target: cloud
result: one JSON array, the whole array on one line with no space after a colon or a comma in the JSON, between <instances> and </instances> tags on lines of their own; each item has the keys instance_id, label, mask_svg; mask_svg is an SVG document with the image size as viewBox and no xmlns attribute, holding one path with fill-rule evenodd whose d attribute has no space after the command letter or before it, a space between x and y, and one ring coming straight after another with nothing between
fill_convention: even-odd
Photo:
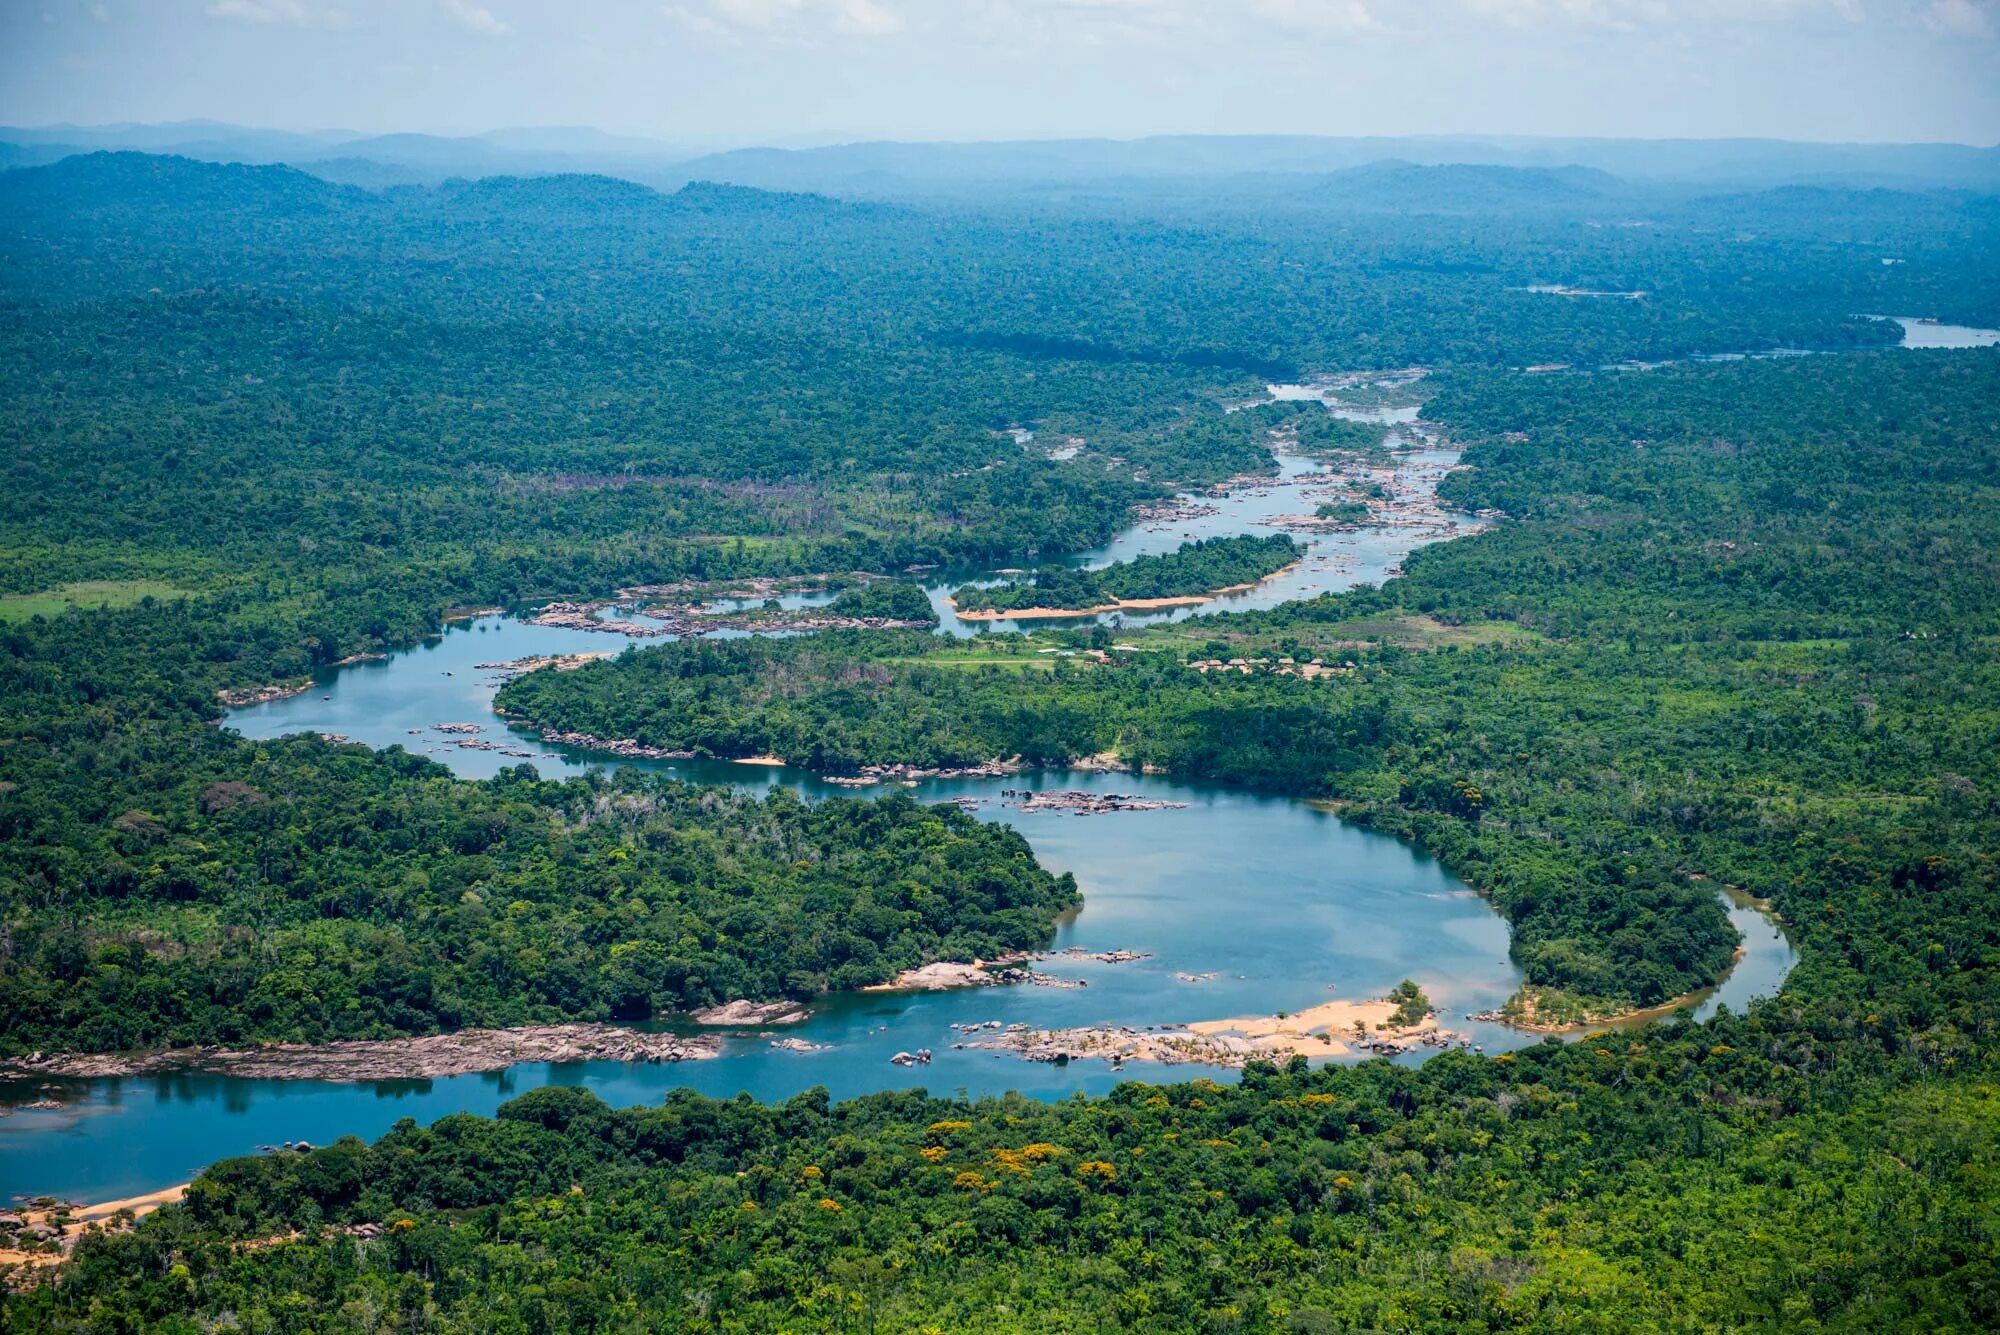
<instances>
[{"instance_id":1,"label":"cloud","mask_svg":"<svg viewBox=\"0 0 2000 1335\"><path fill-rule=\"evenodd\" d=\"M2000 27L2000 0L666 0L662 12L693 32L730 41L773 41L810 44L836 37L877 38L907 33L968 37L985 45L1027 48L1042 44L1113 45L1122 41L1207 42L1237 40L1247 32L1312 42L1350 37L1453 38L1486 23L1510 28L1622 32L1693 30L1720 26L1828 23L1920 26L1957 37L1992 37ZM298 0L219 0L227 4L278 7ZM477 10L471 0L439 0L454 10Z\"/></svg>"},{"instance_id":2,"label":"cloud","mask_svg":"<svg viewBox=\"0 0 2000 1335\"><path fill-rule=\"evenodd\" d=\"M258 23L290 23L303 25L310 21L310 15L300 0L215 0L206 9L211 17Z\"/></svg>"},{"instance_id":3,"label":"cloud","mask_svg":"<svg viewBox=\"0 0 2000 1335\"><path fill-rule=\"evenodd\" d=\"M303 0L215 0L206 7L206 13L215 18L247 23L326 29L338 29L350 26L351 20L343 10L333 7L307 3Z\"/></svg>"},{"instance_id":4,"label":"cloud","mask_svg":"<svg viewBox=\"0 0 2000 1335\"><path fill-rule=\"evenodd\" d=\"M1376 30L1381 28L1365 0L1252 0L1252 9L1262 19L1288 29L1312 32L1355 32Z\"/></svg>"},{"instance_id":5,"label":"cloud","mask_svg":"<svg viewBox=\"0 0 2000 1335\"><path fill-rule=\"evenodd\" d=\"M1985 37L1993 35L1995 0L1931 0L1924 12L1924 21L1930 26L1940 31L1958 36Z\"/></svg>"},{"instance_id":6,"label":"cloud","mask_svg":"<svg viewBox=\"0 0 2000 1335\"><path fill-rule=\"evenodd\" d=\"M1519 27L1537 23L1565 22L1584 26L1625 29L1686 24L1778 21L1819 14L1831 15L1856 23L1864 17L1861 0L1459 0L1465 11Z\"/></svg>"},{"instance_id":7,"label":"cloud","mask_svg":"<svg viewBox=\"0 0 2000 1335\"><path fill-rule=\"evenodd\" d=\"M869 36L882 36L901 31L903 27L901 17L875 0L840 0L835 6L834 26L840 31L854 35Z\"/></svg>"},{"instance_id":8,"label":"cloud","mask_svg":"<svg viewBox=\"0 0 2000 1335\"><path fill-rule=\"evenodd\" d=\"M441 7L451 17L465 27L475 32L494 36L505 35L512 31L510 25L487 9L468 0L440 0Z\"/></svg>"},{"instance_id":9,"label":"cloud","mask_svg":"<svg viewBox=\"0 0 2000 1335\"><path fill-rule=\"evenodd\" d=\"M728 37L754 35L810 41L829 32L847 36L876 37L892 35L905 30L903 15L886 0L686 0L665 6L665 14L697 32Z\"/></svg>"}]
</instances>

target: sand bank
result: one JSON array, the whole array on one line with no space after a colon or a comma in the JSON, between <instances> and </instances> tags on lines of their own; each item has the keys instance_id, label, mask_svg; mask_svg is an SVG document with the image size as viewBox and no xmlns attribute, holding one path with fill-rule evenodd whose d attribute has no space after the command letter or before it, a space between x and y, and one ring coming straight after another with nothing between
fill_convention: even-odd
<instances>
[{"instance_id":1,"label":"sand bank","mask_svg":"<svg viewBox=\"0 0 2000 1335\"><path fill-rule=\"evenodd\" d=\"M183 1183L140 1195L90 1204L66 1203L53 1207L8 1211L0 1216L6 1222L0 1229L0 1267L19 1266L26 1272L63 1263L79 1238L90 1228L117 1232L164 1205L180 1201L189 1184Z\"/></svg>"},{"instance_id":2,"label":"sand bank","mask_svg":"<svg viewBox=\"0 0 2000 1335\"><path fill-rule=\"evenodd\" d=\"M1394 1055L1417 1045L1440 1048L1466 1045L1465 1038L1441 1029L1431 1015L1412 1025L1389 1027L1398 1005L1388 1000L1328 1002L1294 1013L1140 1027L1104 1026L1047 1031L1015 1030L959 1046L1011 1051L1028 1059L1062 1064L1078 1059L1102 1059L1117 1067L1129 1061L1239 1067L1252 1060L1283 1061L1295 1055L1311 1058L1343 1057L1363 1053Z\"/></svg>"}]
</instances>

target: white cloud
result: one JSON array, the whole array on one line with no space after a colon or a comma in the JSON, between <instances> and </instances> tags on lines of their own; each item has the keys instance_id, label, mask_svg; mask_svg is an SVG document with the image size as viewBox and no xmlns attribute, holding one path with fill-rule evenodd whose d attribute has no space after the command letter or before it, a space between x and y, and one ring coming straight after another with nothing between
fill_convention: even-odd
<instances>
[{"instance_id":1,"label":"white cloud","mask_svg":"<svg viewBox=\"0 0 2000 1335\"><path fill-rule=\"evenodd\" d=\"M1478 25L1616 32L1812 22L1919 24L1950 35L1990 37L2000 28L2000 0L666 0L662 12L696 33L731 40L771 40L809 44L839 36L880 37L909 33L970 38L987 45L1030 48L1047 43L1111 45L1121 41L1232 41L1257 32L1309 41L1368 36L1438 38L1461 36ZM278 7L298 0L218 0L223 4ZM471 0L439 0L454 10L474 8Z\"/></svg>"},{"instance_id":2,"label":"white cloud","mask_svg":"<svg viewBox=\"0 0 2000 1335\"><path fill-rule=\"evenodd\" d=\"M511 26L489 10L468 0L440 0L441 7L448 15L467 28L478 33L497 36L511 32Z\"/></svg>"},{"instance_id":3,"label":"white cloud","mask_svg":"<svg viewBox=\"0 0 2000 1335\"><path fill-rule=\"evenodd\" d=\"M1758 22L1789 19L1816 14L1828 14L1853 22L1864 18L1861 0L1459 0L1465 11L1516 26L1548 22L1566 22L1594 27L1631 28L1692 23Z\"/></svg>"},{"instance_id":4,"label":"white cloud","mask_svg":"<svg viewBox=\"0 0 2000 1335\"><path fill-rule=\"evenodd\" d=\"M1995 5L1994 0L1931 0L1924 13L1925 22L1934 29L1960 36L1984 37L1993 35Z\"/></svg>"},{"instance_id":5,"label":"white cloud","mask_svg":"<svg viewBox=\"0 0 2000 1335\"><path fill-rule=\"evenodd\" d=\"M881 37L903 32L905 25L902 14L887 0L686 0L666 5L664 13L695 31L718 36L758 35L797 40L812 40L827 33L864 37Z\"/></svg>"},{"instance_id":6,"label":"white cloud","mask_svg":"<svg viewBox=\"0 0 2000 1335\"><path fill-rule=\"evenodd\" d=\"M1289 29L1313 32L1353 32L1375 30L1382 26L1373 15L1366 0L1252 0L1252 9L1264 20Z\"/></svg>"},{"instance_id":7,"label":"white cloud","mask_svg":"<svg viewBox=\"0 0 2000 1335\"><path fill-rule=\"evenodd\" d=\"M855 35L870 36L883 36L902 31L903 25L901 17L875 0L839 0L833 25L840 31Z\"/></svg>"},{"instance_id":8,"label":"white cloud","mask_svg":"<svg viewBox=\"0 0 2000 1335\"><path fill-rule=\"evenodd\" d=\"M310 15L300 0L215 0L207 8L207 13L213 17L259 23L285 23L304 24L310 21Z\"/></svg>"},{"instance_id":9,"label":"white cloud","mask_svg":"<svg viewBox=\"0 0 2000 1335\"><path fill-rule=\"evenodd\" d=\"M324 29L339 29L349 27L352 21L345 11L334 7L308 3L304 0L215 0L206 7L206 13L215 18L248 23Z\"/></svg>"}]
</instances>

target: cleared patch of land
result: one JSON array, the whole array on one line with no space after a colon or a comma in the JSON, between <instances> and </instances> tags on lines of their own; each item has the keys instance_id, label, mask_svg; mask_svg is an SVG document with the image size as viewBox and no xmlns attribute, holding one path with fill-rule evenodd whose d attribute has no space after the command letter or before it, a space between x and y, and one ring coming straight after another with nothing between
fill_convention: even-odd
<instances>
[{"instance_id":1,"label":"cleared patch of land","mask_svg":"<svg viewBox=\"0 0 2000 1335\"><path fill-rule=\"evenodd\" d=\"M115 610L135 606L147 597L163 600L191 596L188 591L161 580L118 580L79 581L32 593L0 595L0 622L26 620L36 615L53 616L74 608L108 607Z\"/></svg>"},{"instance_id":2,"label":"cleared patch of land","mask_svg":"<svg viewBox=\"0 0 2000 1335\"><path fill-rule=\"evenodd\" d=\"M1218 631L1197 620L1156 627L1128 627L1118 632L1121 639L1149 651L1195 652L1216 641L1230 645L1232 655L1278 651L1281 640L1294 638L1301 647L1318 653L1385 645L1414 650L1432 650L1453 646L1467 648L1490 643L1524 644L1544 638L1537 632L1507 621L1479 621L1455 626L1420 613L1355 618L1335 623L1289 627L1284 633Z\"/></svg>"}]
</instances>

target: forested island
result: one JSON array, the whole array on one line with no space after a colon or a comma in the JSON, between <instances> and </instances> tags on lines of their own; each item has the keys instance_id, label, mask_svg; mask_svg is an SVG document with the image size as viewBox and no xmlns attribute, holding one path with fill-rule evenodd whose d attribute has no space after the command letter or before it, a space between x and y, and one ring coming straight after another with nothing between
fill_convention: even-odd
<instances>
[{"instance_id":1,"label":"forested island","mask_svg":"<svg viewBox=\"0 0 2000 1335\"><path fill-rule=\"evenodd\" d=\"M738 999L796 998L874 983L932 959L968 960L1046 945L1055 915L1076 902L1074 883L1041 870L1019 836L946 806L922 807L904 797L804 805L785 789L764 800L635 776L552 784L523 769L488 784L463 784L429 761L322 743L282 748L239 769L218 749L168 787L98 798L133 803L69 848L83 877L103 888L92 904L15 914L9 967L0 977L0 1055L365 1038L580 1019L645 1020ZM228 922L255 923L255 933L227 931Z\"/></svg>"},{"instance_id":2,"label":"forested island","mask_svg":"<svg viewBox=\"0 0 2000 1335\"><path fill-rule=\"evenodd\" d=\"M1159 606L1182 600L1198 603L1225 591L1248 587L1299 560L1305 548L1287 537L1243 535L1190 542L1171 553L1144 555L1095 570L1049 565L1037 571L1031 580L959 587L951 599L962 620L989 613L1034 616L1079 616L1121 608Z\"/></svg>"},{"instance_id":3,"label":"forested island","mask_svg":"<svg viewBox=\"0 0 2000 1335\"><path fill-rule=\"evenodd\" d=\"M862 1098L701 1099L615 1109L581 1088L528 1088L499 1111L217 1163L141 1225L24 1247L0 1305L7 1329L1627 1329L1986 1329L1998 1324L1995 1224L2000 641L2000 361L1992 350L1901 352L1881 308L2000 317L1985 197L1821 189L1618 199L1620 227L1533 175L1453 174L1450 211L1361 216L1310 197L1244 216L937 207L561 175L367 191L291 170L108 153L0 173L0 459L0 1056L15 1058L646 1021L733 999L795 1000L884 980L915 964L1042 948L1080 892L1013 829L910 794L803 802L624 771L556 782L523 765L471 781L417 755L306 735L251 742L225 724L219 692L303 689L340 661L405 650L467 610L610 601L620 589L859 572L823 611L929 624L925 567L1012 567L1105 542L1137 507L1274 467L1274 449L1385 451L1383 431L1266 397L1272 378L1424 366L1424 414L1466 452L1444 495L1509 521L1411 553L1398 578L1264 611L953 641L911 628L674 642L513 677L496 704L525 726L852 776L869 766L1117 764L1320 802L1443 862L1506 920L1522 1018L1549 1025L1677 1003L1726 974L1738 943L1715 892L1736 886L1782 918L1800 962L1753 1008L1421 1063L1246 1063L1239 1083L1151 1076L1076 1099L934 1097L900 1067ZM1195 596L1283 568L1282 538L1223 538L1096 573L1058 566L964 600ZM1522 289L1551 279L1644 300L1571 300ZM1789 346L1829 356L1651 363Z\"/></svg>"}]
</instances>

